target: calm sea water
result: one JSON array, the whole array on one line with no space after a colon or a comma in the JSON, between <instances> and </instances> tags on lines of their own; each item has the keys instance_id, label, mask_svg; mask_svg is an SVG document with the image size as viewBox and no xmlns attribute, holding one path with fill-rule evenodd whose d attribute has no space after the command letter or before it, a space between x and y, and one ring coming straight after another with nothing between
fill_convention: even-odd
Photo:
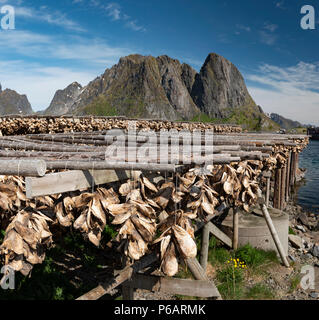
<instances>
[{"instance_id":1,"label":"calm sea water","mask_svg":"<svg viewBox=\"0 0 319 320\"><path fill-rule=\"evenodd\" d=\"M319 213L319 141L312 140L308 146L300 155L300 162L299 167L307 169L306 178L305 182L298 188L297 197L297 203L303 207L315 213Z\"/></svg>"}]
</instances>

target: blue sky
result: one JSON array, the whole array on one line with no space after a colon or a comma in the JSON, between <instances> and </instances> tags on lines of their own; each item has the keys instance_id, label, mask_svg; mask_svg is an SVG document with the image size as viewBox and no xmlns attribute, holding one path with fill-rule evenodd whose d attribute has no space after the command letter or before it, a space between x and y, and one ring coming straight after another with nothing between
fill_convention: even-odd
<instances>
[{"instance_id":1,"label":"blue sky","mask_svg":"<svg viewBox=\"0 0 319 320\"><path fill-rule=\"evenodd\" d=\"M225 57L235 64L243 74L250 92L257 104L261 105L265 112L276 112L304 123L319 124L319 24L315 30L303 30L300 26L301 15L300 10L303 5L313 5L319 15L319 2L307 0L196 0L147 0L119 0L115 1L99 0L0 0L0 7L9 4L15 7L15 30L0 30L1 45L0 52L0 82L4 88L11 88L26 94L35 110L42 110L48 106L56 90L65 87L75 80L85 85L118 61L120 57L133 53L148 54L156 56L166 54L189 64L199 71L208 53L215 52Z\"/></svg>"}]
</instances>

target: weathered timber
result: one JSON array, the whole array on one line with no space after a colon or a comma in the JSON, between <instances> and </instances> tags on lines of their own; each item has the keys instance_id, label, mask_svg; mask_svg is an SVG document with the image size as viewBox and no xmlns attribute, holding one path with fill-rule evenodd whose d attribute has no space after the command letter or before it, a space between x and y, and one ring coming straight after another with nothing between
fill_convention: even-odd
<instances>
[{"instance_id":1,"label":"weathered timber","mask_svg":"<svg viewBox=\"0 0 319 320\"><path fill-rule=\"evenodd\" d=\"M5 140L0 139L0 147L3 148L10 148L16 150L28 150L47 151L66 152L70 151L71 152L85 152L92 151L92 148L90 148L83 146L71 146L52 144L44 144L34 143L17 139L15 141L7 139Z\"/></svg>"},{"instance_id":2,"label":"weathered timber","mask_svg":"<svg viewBox=\"0 0 319 320\"><path fill-rule=\"evenodd\" d=\"M127 282L128 285L134 288L137 288L154 292L161 292L171 294L176 294L188 296L197 297L208 298L219 297L220 295L215 286L211 283L207 281L171 278L155 276L142 275L137 273L132 276L132 280Z\"/></svg>"},{"instance_id":3,"label":"weathered timber","mask_svg":"<svg viewBox=\"0 0 319 320\"><path fill-rule=\"evenodd\" d=\"M180 167L173 164L144 163L135 163L115 161L65 161L46 161L48 169L58 169L81 170L106 170L110 169L119 170L132 170L137 171L141 170L146 171L156 171L177 172Z\"/></svg>"},{"instance_id":4,"label":"weathered timber","mask_svg":"<svg viewBox=\"0 0 319 320\"><path fill-rule=\"evenodd\" d=\"M266 202L266 206L269 207L270 190L270 177L266 177L266 197L265 195Z\"/></svg>"},{"instance_id":5,"label":"weathered timber","mask_svg":"<svg viewBox=\"0 0 319 320\"><path fill-rule=\"evenodd\" d=\"M287 170L285 165L282 169L281 167L281 190L280 194L281 198L280 205L280 210L283 210L285 208L286 198L286 172Z\"/></svg>"},{"instance_id":6,"label":"weathered timber","mask_svg":"<svg viewBox=\"0 0 319 320\"><path fill-rule=\"evenodd\" d=\"M204 270L196 258L187 258L186 261L188 267L191 272L196 280L210 281Z\"/></svg>"},{"instance_id":7,"label":"weathered timber","mask_svg":"<svg viewBox=\"0 0 319 320\"><path fill-rule=\"evenodd\" d=\"M18 159L20 160L0 160L0 174L3 175L11 175L24 176L41 177L45 175L47 167L45 161L41 160L24 160Z\"/></svg>"},{"instance_id":8,"label":"weathered timber","mask_svg":"<svg viewBox=\"0 0 319 320\"><path fill-rule=\"evenodd\" d=\"M200 263L204 271L205 269L206 271L208 257L209 245L209 229L208 224L203 227L202 234L201 250L200 257Z\"/></svg>"},{"instance_id":9,"label":"weathered timber","mask_svg":"<svg viewBox=\"0 0 319 320\"><path fill-rule=\"evenodd\" d=\"M71 138L58 137L54 135L43 136L31 135L27 135L26 138L33 140L47 141L67 143L70 144L86 144L90 145L90 144L98 146L101 145L109 145L113 143L114 141L113 137L111 135L110 137L106 136L99 139L95 139L95 137L88 139L81 138L83 139L75 138L71 137ZM147 137L125 136L120 136L115 140L120 141L130 141L138 143L144 143L148 141Z\"/></svg>"},{"instance_id":10,"label":"weathered timber","mask_svg":"<svg viewBox=\"0 0 319 320\"><path fill-rule=\"evenodd\" d=\"M286 174L286 195L285 193L286 198L286 202L290 201L289 200L290 194L290 172L291 168L290 170L291 164L291 151L289 151L289 154L287 159Z\"/></svg>"},{"instance_id":11,"label":"weathered timber","mask_svg":"<svg viewBox=\"0 0 319 320\"><path fill-rule=\"evenodd\" d=\"M78 170L74 171L68 171L48 174L40 178L35 178L27 177L25 181L26 185L26 197L30 199L35 197L74 191L88 189L94 186L102 185L108 183L130 179L132 176L132 172L120 170L116 171L112 170L89 170L87 171Z\"/></svg>"},{"instance_id":12,"label":"weathered timber","mask_svg":"<svg viewBox=\"0 0 319 320\"><path fill-rule=\"evenodd\" d=\"M196 280L200 280L205 281L211 284L216 292L215 296L217 299L221 299L221 296L218 290L213 282L209 280L209 279L205 272L196 258L187 258L186 261L188 267L191 272Z\"/></svg>"},{"instance_id":13,"label":"weathered timber","mask_svg":"<svg viewBox=\"0 0 319 320\"><path fill-rule=\"evenodd\" d=\"M289 263L286 256L285 255L284 250L281 243L277 232L271 218L268 210L262 198L261 191L258 192L258 193L260 204L261 209L262 211L268 227L273 239L275 244L283 263L286 267L290 267Z\"/></svg>"},{"instance_id":14,"label":"weathered timber","mask_svg":"<svg viewBox=\"0 0 319 320\"><path fill-rule=\"evenodd\" d=\"M281 180L281 172L280 168L277 168L275 171L275 178L274 187L273 204L274 208L279 209L280 207L280 192L281 188L280 184Z\"/></svg>"},{"instance_id":15,"label":"weathered timber","mask_svg":"<svg viewBox=\"0 0 319 320\"><path fill-rule=\"evenodd\" d=\"M210 221L207 225L210 233L219 240L223 242L225 244L230 248L234 247L233 246L233 242L227 235L211 222Z\"/></svg>"},{"instance_id":16,"label":"weathered timber","mask_svg":"<svg viewBox=\"0 0 319 320\"><path fill-rule=\"evenodd\" d=\"M236 208L234 208L233 213L233 244L233 249L236 250L238 249L238 240L239 222L239 210Z\"/></svg>"},{"instance_id":17,"label":"weathered timber","mask_svg":"<svg viewBox=\"0 0 319 320\"><path fill-rule=\"evenodd\" d=\"M122 270L112 279L101 284L87 293L76 299L77 300L97 300L106 294L108 294L117 287L132 277L133 274L145 268L158 260L158 254L154 252L149 255L142 257L141 259L131 266L128 266Z\"/></svg>"},{"instance_id":18,"label":"weathered timber","mask_svg":"<svg viewBox=\"0 0 319 320\"><path fill-rule=\"evenodd\" d=\"M130 285L132 281L128 280L122 285L122 296L123 300L127 301L132 300L134 300L134 287Z\"/></svg>"}]
</instances>

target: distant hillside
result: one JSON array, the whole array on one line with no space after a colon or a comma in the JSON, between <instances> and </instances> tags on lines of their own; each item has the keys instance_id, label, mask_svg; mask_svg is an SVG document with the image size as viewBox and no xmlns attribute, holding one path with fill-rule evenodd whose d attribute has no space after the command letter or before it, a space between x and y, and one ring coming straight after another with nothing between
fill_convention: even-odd
<instances>
[{"instance_id":1,"label":"distant hillside","mask_svg":"<svg viewBox=\"0 0 319 320\"><path fill-rule=\"evenodd\" d=\"M199 73L191 67L167 56L154 57L150 56L132 55L120 59L118 63L83 88L77 83L57 92L50 106L44 113L59 115L65 114L88 115L122 115L137 118L155 118L171 120L195 120L204 118L208 121L238 123L251 130L276 130L278 125L271 121L255 103L249 94L242 76L238 69L229 61L221 56L213 53L208 55Z\"/></svg>"},{"instance_id":2,"label":"distant hillside","mask_svg":"<svg viewBox=\"0 0 319 320\"><path fill-rule=\"evenodd\" d=\"M68 113L71 107L74 103L80 94L81 92L82 87L79 83L75 82L73 83L63 90L58 90L55 94L53 99L49 107L45 110L44 114L53 115L60 115Z\"/></svg>"},{"instance_id":3,"label":"distant hillside","mask_svg":"<svg viewBox=\"0 0 319 320\"><path fill-rule=\"evenodd\" d=\"M281 128L288 130L289 130L303 126L300 122L291 120L292 119L288 119L280 115L272 112L270 116L273 121L277 123L280 127Z\"/></svg>"},{"instance_id":4,"label":"distant hillside","mask_svg":"<svg viewBox=\"0 0 319 320\"><path fill-rule=\"evenodd\" d=\"M21 95L16 92L16 91L8 89L2 91L2 87L0 84L0 115L16 114L20 114L25 115L34 113L29 102L26 96L27 95Z\"/></svg>"}]
</instances>

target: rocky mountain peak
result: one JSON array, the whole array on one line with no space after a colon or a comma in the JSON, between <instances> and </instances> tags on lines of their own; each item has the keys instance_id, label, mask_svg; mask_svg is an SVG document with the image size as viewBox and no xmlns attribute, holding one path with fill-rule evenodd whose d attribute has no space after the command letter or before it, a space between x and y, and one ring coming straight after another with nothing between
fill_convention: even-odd
<instances>
[{"instance_id":1,"label":"rocky mountain peak","mask_svg":"<svg viewBox=\"0 0 319 320\"><path fill-rule=\"evenodd\" d=\"M249 94L242 76L238 69L229 61L225 58L215 53L210 53L206 59L205 62L195 80L192 90L192 96L194 101L203 112L214 118L222 118L229 117L232 113L234 109L250 104L254 103Z\"/></svg>"},{"instance_id":2,"label":"rocky mountain peak","mask_svg":"<svg viewBox=\"0 0 319 320\"><path fill-rule=\"evenodd\" d=\"M2 115L15 114L20 114L25 115L34 113L26 95L21 95L16 92L16 91L9 89L2 90L2 86L0 84L0 114Z\"/></svg>"},{"instance_id":3,"label":"rocky mountain peak","mask_svg":"<svg viewBox=\"0 0 319 320\"><path fill-rule=\"evenodd\" d=\"M55 94L53 99L49 107L45 112L45 114L56 115L61 115L65 114L69 112L70 108L74 103L80 94L82 89L82 87L78 82L74 82L68 86L64 89L62 90L58 90Z\"/></svg>"}]
</instances>

